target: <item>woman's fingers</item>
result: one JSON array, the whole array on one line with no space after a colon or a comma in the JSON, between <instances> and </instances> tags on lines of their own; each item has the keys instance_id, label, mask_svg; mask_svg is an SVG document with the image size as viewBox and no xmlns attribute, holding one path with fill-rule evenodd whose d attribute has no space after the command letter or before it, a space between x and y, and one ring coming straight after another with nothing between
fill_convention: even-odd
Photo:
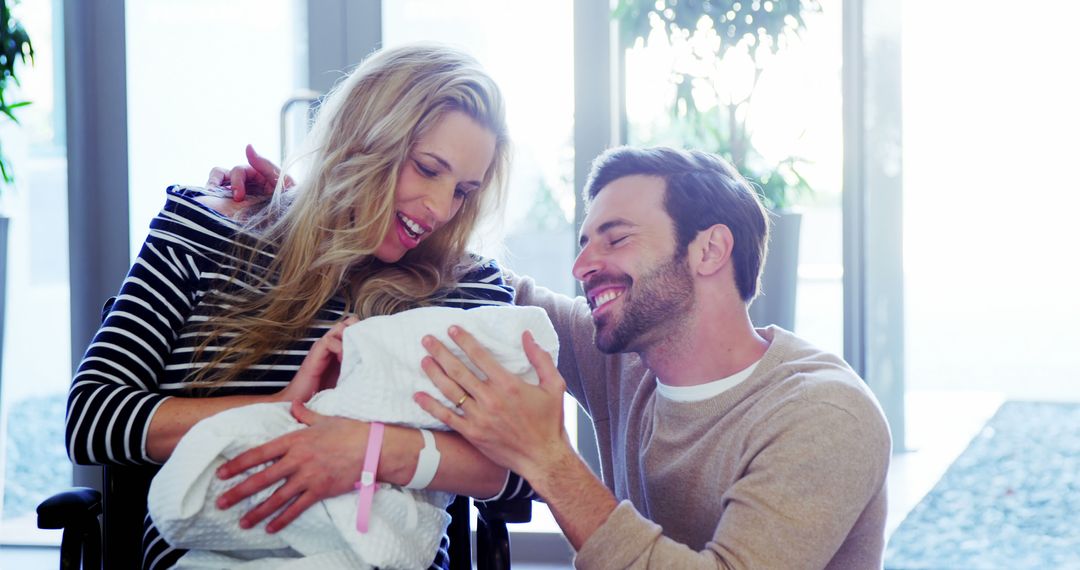
<instances>
[{"instance_id":1,"label":"woman's fingers","mask_svg":"<svg viewBox=\"0 0 1080 570\"><path fill-rule=\"evenodd\" d=\"M313 344L290 383L276 395L279 401L307 401L318 391L335 387L340 373L340 366L343 353L343 331L349 323L349 319L334 324L322 337Z\"/></svg>"},{"instance_id":2,"label":"woman's fingers","mask_svg":"<svg viewBox=\"0 0 1080 570\"><path fill-rule=\"evenodd\" d=\"M302 491L297 484L293 483L292 480L287 480L265 500L247 513L241 518L239 523L241 528L247 529L255 526L294 499L296 495Z\"/></svg>"},{"instance_id":3,"label":"woman's fingers","mask_svg":"<svg viewBox=\"0 0 1080 570\"><path fill-rule=\"evenodd\" d=\"M310 474L306 476L298 471L265 500L243 516L240 521L241 528L252 528L268 517L279 513L266 527L267 532L277 532L292 522L304 511L318 501L320 496L325 496L329 486L328 482L323 478Z\"/></svg>"},{"instance_id":4,"label":"woman's fingers","mask_svg":"<svg viewBox=\"0 0 1080 570\"><path fill-rule=\"evenodd\" d=\"M309 490L303 493L295 500L267 525L267 531L271 533L277 532L292 522L297 518L307 509L320 500L316 494Z\"/></svg>"},{"instance_id":5,"label":"woman's fingers","mask_svg":"<svg viewBox=\"0 0 1080 570\"><path fill-rule=\"evenodd\" d=\"M290 434L275 439L240 454L219 467L216 473L219 478L228 479L258 465L277 459L282 456L288 448L285 440Z\"/></svg>"},{"instance_id":6,"label":"woman's fingers","mask_svg":"<svg viewBox=\"0 0 1080 570\"><path fill-rule=\"evenodd\" d=\"M291 474L292 469L281 461L277 461L263 470L249 476L239 484L233 487L217 499L216 504L220 509L226 509L287 477Z\"/></svg>"},{"instance_id":7,"label":"woman's fingers","mask_svg":"<svg viewBox=\"0 0 1080 570\"><path fill-rule=\"evenodd\" d=\"M273 461L266 469L251 475L221 496L217 502L219 508L229 508L241 501L276 485L281 485L263 501L244 514L241 521L244 528L255 526L271 516L275 517L267 526L267 531L276 532L291 522L317 501L349 492L359 477L368 428L366 423L333 416L324 416L308 409L297 401L292 406L293 417L308 425L240 455L225 465L218 472L218 477L234 476L249 467Z\"/></svg>"}]
</instances>

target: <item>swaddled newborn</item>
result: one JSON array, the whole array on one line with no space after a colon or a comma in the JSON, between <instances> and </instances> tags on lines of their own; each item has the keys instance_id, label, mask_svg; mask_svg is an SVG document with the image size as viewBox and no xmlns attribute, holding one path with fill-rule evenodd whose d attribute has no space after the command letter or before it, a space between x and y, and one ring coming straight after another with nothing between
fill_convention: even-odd
<instances>
[{"instance_id":1,"label":"swaddled newborn","mask_svg":"<svg viewBox=\"0 0 1080 570\"><path fill-rule=\"evenodd\" d=\"M184 437L151 484L148 500L149 511L162 536L173 546L192 550L181 559L176 568L289 568L428 568L450 519L445 509L454 495L435 491L417 491L379 483L373 502L368 533L360 534L356 529L358 491L318 502L276 534L266 534L265 525L271 516L252 529L240 529L239 518L271 495L275 485L222 512L214 504L217 497L263 467L255 468L225 482L214 475L220 465L247 450L304 426L290 415L289 403L248 405L223 412L197 423ZM344 330L341 373L336 387L316 394L307 406L320 414L445 430L446 426L421 409L411 398L415 392L425 391L449 407L453 406L427 378L419 365L425 352L420 341L425 334L434 335L472 368L471 364L445 332L452 325L460 325L476 337L506 369L534 384L539 380L521 348L521 334L529 329L540 346L557 358L558 340L545 311L534 307L492 306L467 310L439 307L420 308L389 316L368 318Z\"/></svg>"}]
</instances>

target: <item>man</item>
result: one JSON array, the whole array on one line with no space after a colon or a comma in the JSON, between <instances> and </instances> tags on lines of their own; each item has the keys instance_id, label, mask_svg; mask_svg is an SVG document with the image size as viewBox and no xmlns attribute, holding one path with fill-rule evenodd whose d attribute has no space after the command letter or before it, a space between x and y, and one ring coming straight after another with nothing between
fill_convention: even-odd
<instances>
[{"instance_id":1,"label":"man","mask_svg":"<svg viewBox=\"0 0 1080 570\"><path fill-rule=\"evenodd\" d=\"M585 188L588 206L573 274L581 281L587 298L569 299L535 286L529 278L514 279L518 303L546 308L563 344L557 367L526 333L522 345L542 378L539 386L528 386L498 366L466 331L451 329L451 336L488 378L483 383L434 339L426 338L425 370L449 399L460 403L456 412L419 393L416 400L496 462L522 475L548 504L575 551L579 568L878 568L882 565L886 503L885 482L891 445L887 424L871 392L842 360L777 327L754 329L746 310L756 294L768 236L766 214L752 189L725 161L713 155L669 149L618 148L599 156ZM604 481L599 481L570 446L560 413L565 386L595 421Z\"/></svg>"}]
</instances>

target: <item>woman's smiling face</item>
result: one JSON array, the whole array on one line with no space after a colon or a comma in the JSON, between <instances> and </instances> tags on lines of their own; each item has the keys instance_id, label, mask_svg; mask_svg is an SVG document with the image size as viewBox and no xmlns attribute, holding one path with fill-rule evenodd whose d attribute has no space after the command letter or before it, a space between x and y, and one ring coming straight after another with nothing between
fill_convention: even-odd
<instances>
[{"instance_id":1,"label":"woman's smiling face","mask_svg":"<svg viewBox=\"0 0 1080 570\"><path fill-rule=\"evenodd\" d=\"M398 174L398 181L395 190L395 211L391 226L373 255L385 263L395 263L435 231L453 219L471 193L480 189L484 178L493 161L496 147L496 135L464 112L452 111L447 113L422 137L417 141Z\"/></svg>"}]
</instances>

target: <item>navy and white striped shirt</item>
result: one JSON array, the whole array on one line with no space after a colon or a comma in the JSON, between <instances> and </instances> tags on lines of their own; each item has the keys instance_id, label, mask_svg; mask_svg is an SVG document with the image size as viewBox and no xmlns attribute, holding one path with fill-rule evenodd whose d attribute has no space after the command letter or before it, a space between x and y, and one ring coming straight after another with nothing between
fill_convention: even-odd
<instances>
[{"instance_id":1,"label":"navy and white striped shirt","mask_svg":"<svg viewBox=\"0 0 1080 570\"><path fill-rule=\"evenodd\" d=\"M205 337L199 325L222 308L210 302L209 293L236 287L229 282L239 261L234 255L236 245L250 246L255 241L234 222L195 200L204 193L196 188L169 187L165 207L151 222L150 232L103 323L86 352L74 378L68 398L66 437L68 454L75 463L152 466L157 464L147 454L146 441L151 417L164 400L172 396L190 397L199 393L189 389L190 374L208 363L213 351L209 349L193 363L193 351ZM324 335L347 309L342 301L335 299L326 304L305 336L215 391L214 396L271 394L286 387L314 342ZM440 304L461 308L512 303L513 290L502 281L501 271L493 260L476 260L476 266L447 293ZM143 568L168 568L184 553L167 546L147 516ZM498 500L532 493L522 479L512 474ZM445 568L448 562L444 537L433 567ZM270 260L272 253L260 252L255 262L261 265Z\"/></svg>"}]
</instances>

